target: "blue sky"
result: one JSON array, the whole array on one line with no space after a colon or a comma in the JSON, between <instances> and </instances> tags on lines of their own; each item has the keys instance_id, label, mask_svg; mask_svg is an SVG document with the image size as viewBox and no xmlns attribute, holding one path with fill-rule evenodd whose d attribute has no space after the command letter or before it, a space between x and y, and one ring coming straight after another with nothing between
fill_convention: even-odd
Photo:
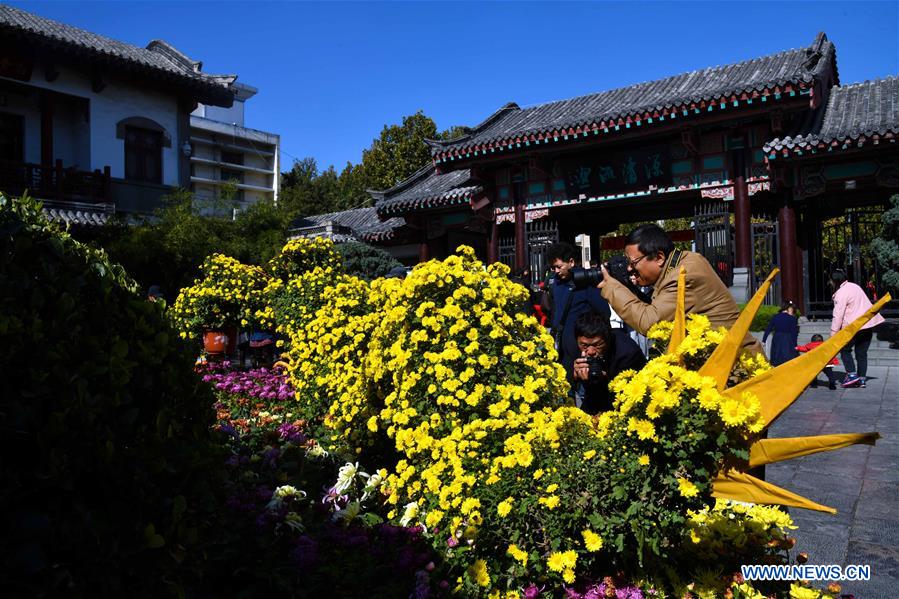
<instances>
[{"instance_id":1,"label":"blue sky","mask_svg":"<svg viewBox=\"0 0 899 599\"><path fill-rule=\"evenodd\" d=\"M508 100L524 106L590 93L809 45L822 29L836 43L839 74L843 84L899 74L899 1L881 2L716 2L364 2L9 2L20 8L142 47L157 37L166 40L194 59L203 61L205 72L238 74L240 80L261 90L247 104L246 126L281 134L284 170L295 159L313 155L321 167L356 162L384 126L422 109L441 129L460 124L475 125Z\"/></svg>"}]
</instances>

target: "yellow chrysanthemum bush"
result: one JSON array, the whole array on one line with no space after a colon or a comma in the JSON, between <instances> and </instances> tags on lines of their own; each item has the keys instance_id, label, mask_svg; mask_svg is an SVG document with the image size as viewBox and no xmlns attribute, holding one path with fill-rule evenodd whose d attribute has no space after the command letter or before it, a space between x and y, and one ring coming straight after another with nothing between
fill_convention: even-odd
<instances>
[{"instance_id":1,"label":"yellow chrysanthemum bush","mask_svg":"<svg viewBox=\"0 0 899 599\"><path fill-rule=\"evenodd\" d=\"M367 428L366 424L378 411L374 385L368 369L366 357L371 334L380 317L380 312L372 310L370 302L371 288L364 280L341 275L322 291L320 306L306 320L304 325L289 332L290 345L288 355L291 366L288 371L290 380L296 391L299 412L307 421L308 428L328 450L351 454L360 453L363 448L373 450L378 444L377 440Z\"/></svg>"},{"instance_id":2,"label":"yellow chrysanthemum bush","mask_svg":"<svg viewBox=\"0 0 899 599\"><path fill-rule=\"evenodd\" d=\"M595 419L567 404L567 384L550 338L534 319L514 312L524 298L524 289L509 282L505 265L485 266L464 246L451 258L418 265L406 279L375 280L370 286L353 278L323 289L323 302L304 326L291 332L291 377L306 419L319 425L321 440L332 449L368 457L387 454L371 449L387 441L396 454L383 485L388 519L403 525L422 524L457 576L460 591L468 595L515 592L534 584L556 588L617 571L652 572L679 560L690 511L710 505L710 482L722 463L746 459L749 440L762 426L758 401L749 394L727 401L710 379L687 367L694 356L707 356L722 337L701 318L692 318L679 354L659 356L639 372L625 372L614 381L615 409Z\"/></svg>"},{"instance_id":3,"label":"yellow chrysanthemum bush","mask_svg":"<svg viewBox=\"0 0 899 599\"><path fill-rule=\"evenodd\" d=\"M171 315L182 337L198 337L204 329L251 326L257 322L257 312L265 306L264 291L270 280L269 275L259 267L244 264L233 258L218 253L207 256L200 268L201 273L192 286L182 289L171 309Z\"/></svg>"},{"instance_id":4,"label":"yellow chrysanthemum bush","mask_svg":"<svg viewBox=\"0 0 899 599\"><path fill-rule=\"evenodd\" d=\"M270 260L266 269L274 276L284 281L306 272L310 271L317 267L330 267L342 269L342 258L331 239L315 237L317 238L299 238L288 241L282 248L279 254Z\"/></svg>"}]
</instances>

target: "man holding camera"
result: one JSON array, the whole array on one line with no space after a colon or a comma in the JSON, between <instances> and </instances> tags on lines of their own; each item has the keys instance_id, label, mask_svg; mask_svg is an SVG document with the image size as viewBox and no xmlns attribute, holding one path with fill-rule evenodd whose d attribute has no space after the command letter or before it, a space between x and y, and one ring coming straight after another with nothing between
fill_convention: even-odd
<instances>
[{"instance_id":1,"label":"man holding camera","mask_svg":"<svg viewBox=\"0 0 899 599\"><path fill-rule=\"evenodd\" d=\"M553 305L551 317L551 328L561 363L571 378L573 361L581 355L577 345L574 327L575 322L580 315L587 312L597 312L607 317L610 313L608 304L597 289L591 286L575 286L572 276L578 262L579 254L575 248L566 242L552 244L548 250L547 260L554 274L551 285Z\"/></svg>"},{"instance_id":2,"label":"man holding camera","mask_svg":"<svg viewBox=\"0 0 899 599\"><path fill-rule=\"evenodd\" d=\"M710 264L702 255L689 251L676 249L672 240L662 228L655 224L644 224L633 230L625 240L625 255L633 282L639 286L653 286L651 303L643 302L625 285L611 276L602 267L603 279L597 285L603 296L629 326L644 334L657 322L673 320L677 302L677 285L680 268L684 267L686 272L685 309L687 314L701 314L707 317L713 327L731 327L739 316L739 308L725 285ZM764 352L761 344L748 333L743 347L759 353Z\"/></svg>"},{"instance_id":3,"label":"man holding camera","mask_svg":"<svg viewBox=\"0 0 899 599\"><path fill-rule=\"evenodd\" d=\"M612 395L608 387L609 381L623 371L629 369L638 370L645 365L646 359L637 345L624 329L612 329L608 317L594 312L587 312L578 317L575 323L575 335L581 356L573 362L573 377L576 384L575 400L578 406L587 413L592 415L612 409Z\"/></svg>"}]
</instances>

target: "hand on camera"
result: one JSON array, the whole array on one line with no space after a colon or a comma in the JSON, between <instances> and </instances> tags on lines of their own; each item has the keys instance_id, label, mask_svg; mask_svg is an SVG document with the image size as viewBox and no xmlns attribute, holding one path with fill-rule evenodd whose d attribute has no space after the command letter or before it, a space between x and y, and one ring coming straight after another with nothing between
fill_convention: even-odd
<instances>
[{"instance_id":1,"label":"hand on camera","mask_svg":"<svg viewBox=\"0 0 899 599\"><path fill-rule=\"evenodd\" d=\"M604 288L607 283L609 276L605 263L601 263L599 266L603 276L601 281L597 284L597 288L601 289Z\"/></svg>"},{"instance_id":2,"label":"hand on camera","mask_svg":"<svg viewBox=\"0 0 899 599\"><path fill-rule=\"evenodd\" d=\"M576 380L585 381L589 381L589 368L588 359L585 357L581 357L574 360L573 371L573 378Z\"/></svg>"}]
</instances>

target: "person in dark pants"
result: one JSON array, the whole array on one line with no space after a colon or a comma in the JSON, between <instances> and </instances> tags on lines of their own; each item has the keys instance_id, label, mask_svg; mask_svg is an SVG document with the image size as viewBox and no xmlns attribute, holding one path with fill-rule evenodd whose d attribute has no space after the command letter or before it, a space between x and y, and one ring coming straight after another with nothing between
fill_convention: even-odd
<instances>
[{"instance_id":1,"label":"person in dark pants","mask_svg":"<svg viewBox=\"0 0 899 599\"><path fill-rule=\"evenodd\" d=\"M846 273L839 269L832 272L831 279L835 292L833 296L833 318L831 324L831 335L836 334L866 312L873 305L860 286L847 280ZM840 353L841 359L846 369L846 377L841 384L842 388L859 387L864 388L866 384L867 364L867 352L873 336L873 329L885 321L883 315L877 314L855 334L850 342L844 346ZM853 358L853 348L859 365L856 371L856 362Z\"/></svg>"},{"instance_id":2,"label":"person in dark pants","mask_svg":"<svg viewBox=\"0 0 899 599\"><path fill-rule=\"evenodd\" d=\"M597 312L608 318L610 314L609 304L602 297L599 290L592 286L582 289L576 289L573 284L571 270L578 264L579 252L570 244L562 242L551 245L548 251L548 262L554 274L551 285L553 305L551 320L552 333L561 363L564 367L571 382L573 361L581 355L575 336L575 322L580 315L586 312Z\"/></svg>"},{"instance_id":3,"label":"person in dark pants","mask_svg":"<svg viewBox=\"0 0 899 599\"><path fill-rule=\"evenodd\" d=\"M792 301L788 301L783 304L781 311L771 319L763 335L762 343L765 343L769 335L773 333L770 357L771 366L778 366L798 356L796 349L799 331L798 320L795 314L795 307Z\"/></svg>"}]
</instances>

